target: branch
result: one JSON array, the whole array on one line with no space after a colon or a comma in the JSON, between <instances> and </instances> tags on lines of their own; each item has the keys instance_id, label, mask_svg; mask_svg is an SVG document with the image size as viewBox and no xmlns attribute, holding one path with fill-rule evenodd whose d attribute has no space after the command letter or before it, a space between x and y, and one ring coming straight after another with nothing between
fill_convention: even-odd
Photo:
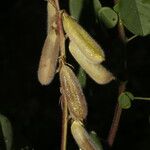
<instances>
[{"instance_id":1,"label":"branch","mask_svg":"<svg viewBox=\"0 0 150 150\"><path fill-rule=\"evenodd\" d=\"M108 142L108 144L111 148L113 144L118 130L120 120L122 112L122 108L120 108L118 102L117 103L115 109L115 111L112 123L108 136L107 140ZM117 26L118 30L118 35L121 41L125 44L126 44L127 40L126 42L126 37L124 27L122 23L121 19L119 19L118 28ZM121 82L119 86L118 95L118 96L123 92L125 91L126 87L126 82ZM118 1L119 0L114 0L114 4L116 4Z\"/></svg>"},{"instance_id":2,"label":"branch","mask_svg":"<svg viewBox=\"0 0 150 150\"><path fill-rule=\"evenodd\" d=\"M68 120L68 114L67 103L66 98L62 95L60 98L62 109L62 127L61 142L61 150L66 150L67 144L67 136ZM56 8L58 12L58 19L57 21L58 31L60 38L60 43L59 41L60 47L60 55L62 59L65 57L65 38L63 29L62 20L62 13L60 9L59 2L59 0L54 0L55 2ZM59 67L62 65L60 64L64 61L59 61Z\"/></svg>"},{"instance_id":3,"label":"branch","mask_svg":"<svg viewBox=\"0 0 150 150\"><path fill-rule=\"evenodd\" d=\"M122 112L122 108L120 108L118 102L117 102L114 115L111 127L109 132L107 142L108 140L108 144L111 148L113 144L116 136L116 134L118 130L120 120ZM120 82L119 91L118 95L119 95L123 92L125 91L126 83L127 82L122 82L121 84Z\"/></svg>"},{"instance_id":4,"label":"branch","mask_svg":"<svg viewBox=\"0 0 150 150\"><path fill-rule=\"evenodd\" d=\"M68 115L67 102L65 98L63 97L65 96L61 96L60 99L62 107L62 130L61 145L61 150L66 150L66 146L67 148L66 144L67 146L67 135L68 121Z\"/></svg>"}]
</instances>

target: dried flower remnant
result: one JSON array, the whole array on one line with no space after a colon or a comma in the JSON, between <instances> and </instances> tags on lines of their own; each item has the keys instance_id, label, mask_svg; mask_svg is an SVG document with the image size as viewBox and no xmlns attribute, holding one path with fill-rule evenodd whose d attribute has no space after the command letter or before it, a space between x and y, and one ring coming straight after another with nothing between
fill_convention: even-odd
<instances>
[{"instance_id":1,"label":"dried flower remnant","mask_svg":"<svg viewBox=\"0 0 150 150\"><path fill-rule=\"evenodd\" d=\"M96 64L90 63L83 53L79 50L79 48L74 42L70 41L69 48L70 51L73 56L76 60L86 72L93 80L99 84L106 84L113 80L114 79L116 78L104 67L100 64Z\"/></svg>"},{"instance_id":2,"label":"dried flower remnant","mask_svg":"<svg viewBox=\"0 0 150 150\"><path fill-rule=\"evenodd\" d=\"M67 101L68 108L72 119L77 120L81 120L81 121L85 119L87 115L87 105L86 100L80 85L78 80L73 71L67 66L63 64L60 70L60 74L61 90L62 94Z\"/></svg>"},{"instance_id":3,"label":"dried flower remnant","mask_svg":"<svg viewBox=\"0 0 150 150\"><path fill-rule=\"evenodd\" d=\"M85 129L82 123L78 121L74 121L71 126L71 132L75 140L80 148L80 149L85 150L101 150L101 148L96 144L95 143L88 133Z\"/></svg>"},{"instance_id":4,"label":"dried flower remnant","mask_svg":"<svg viewBox=\"0 0 150 150\"><path fill-rule=\"evenodd\" d=\"M80 51L82 51L89 61L94 64L100 63L105 60L105 56L103 51L102 49L96 42L82 27L72 18L66 13L64 11L63 16L63 26L66 33L70 40L71 41L72 41L79 47Z\"/></svg>"},{"instance_id":5,"label":"dried flower remnant","mask_svg":"<svg viewBox=\"0 0 150 150\"><path fill-rule=\"evenodd\" d=\"M38 77L39 81L42 85L46 85L50 83L53 79L55 74L57 62L58 57L59 53L59 34L57 32L56 27L57 26L53 26L54 24L56 25L57 19L57 12L53 4L49 2L48 3L48 11L52 11L50 12L48 12L48 22L50 22L48 26L48 34L47 36L43 47L41 56L39 66L38 73Z\"/></svg>"}]
</instances>

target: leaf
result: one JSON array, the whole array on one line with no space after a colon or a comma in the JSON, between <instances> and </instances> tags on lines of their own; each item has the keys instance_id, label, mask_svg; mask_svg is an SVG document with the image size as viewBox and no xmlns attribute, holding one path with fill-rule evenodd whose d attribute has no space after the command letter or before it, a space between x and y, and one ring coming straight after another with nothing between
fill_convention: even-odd
<instances>
[{"instance_id":1,"label":"leaf","mask_svg":"<svg viewBox=\"0 0 150 150\"><path fill-rule=\"evenodd\" d=\"M13 137L12 127L10 122L7 117L3 116L5 115L0 114L0 122L2 129L3 134L5 143L6 145L6 150L11 150Z\"/></svg>"},{"instance_id":2,"label":"leaf","mask_svg":"<svg viewBox=\"0 0 150 150\"><path fill-rule=\"evenodd\" d=\"M81 86L83 89L86 85L86 74L82 67L79 67L79 71L78 76L77 76Z\"/></svg>"},{"instance_id":3,"label":"leaf","mask_svg":"<svg viewBox=\"0 0 150 150\"><path fill-rule=\"evenodd\" d=\"M119 12L119 3L116 3L113 8L118 14Z\"/></svg>"},{"instance_id":4,"label":"leaf","mask_svg":"<svg viewBox=\"0 0 150 150\"><path fill-rule=\"evenodd\" d=\"M91 131L90 134L90 136L93 140L93 144L94 142L96 146L97 144L97 148L98 146L100 150L103 150L102 144L99 137L97 135L95 131Z\"/></svg>"},{"instance_id":5,"label":"leaf","mask_svg":"<svg viewBox=\"0 0 150 150\"><path fill-rule=\"evenodd\" d=\"M118 98L119 106L124 109L129 109L131 106L131 101L130 97L125 93L127 92L123 92L123 94L122 92Z\"/></svg>"},{"instance_id":6,"label":"leaf","mask_svg":"<svg viewBox=\"0 0 150 150\"><path fill-rule=\"evenodd\" d=\"M69 0L69 9L71 16L72 16L77 20L79 20L82 10L84 2L84 0Z\"/></svg>"},{"instance_id":7,"label":"leaf","mask_svg":"<svg viewBox=\"0 0 150 150\"><path fill-rule=\"evenodd\" d=\"M150 0L120 0L119 3L119 14L123 23L129 31L130 31L136 35L146 36L146 35L150 34L150 4Z\"/></svg>"},{"instance_id":8,"label":"leaf","mask_svg":"<svg viewBox=\"0 0 150 150\"><path fill-rule=\"evenodd\" d=\"M124 92L130 99L130 100L134 100L134 95L130 92L126 92L128 91Z\"/></svg>"},{"instance_id":9,"label":"leaf","mask_svg":"<svg viewBox=\"0 0 150 150\"><path fill-rule=\"evenodd\" d=\"M108 7L102 7L98 12L98 14L99 20L103 22L107 28L111 28L115 27L118 21L118 16L114 10Z\"/></svg>"}]
</instances>

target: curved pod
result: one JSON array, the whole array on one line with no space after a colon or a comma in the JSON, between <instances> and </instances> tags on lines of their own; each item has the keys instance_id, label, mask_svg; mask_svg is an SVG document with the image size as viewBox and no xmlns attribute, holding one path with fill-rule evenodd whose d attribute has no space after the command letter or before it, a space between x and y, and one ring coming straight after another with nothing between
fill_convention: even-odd
<instances>
[{"instance_id":1,"label":"curved pod","mask_svg":"<svg viewBox=\"0 0 150 150\"><path fill-rule=\"evenodd\" d=\"M64 11L63 16L63 26L66 33L70 39L70 41L73 41L79 48L82 52L87 58L91 63L95 64L100 63L105 60L105 56L103 51L102 49L96 42L82 27L72 18L66 13Z\"/></svg>"},{"instance_id":2,"label":"curved pod","mask_svg":"<svg viewBox=\"0 0 150 150\"><path fill-rule=\"evenodd\" d=\"M106 84L110 82L111 80L115 79L113 75L104 67L100 64L94 64L89 62L88 60L79 49L77 45L73 42L70 42L69 47L69 49L71 53L76 60L86 72L93 80L99 84Z\"/></svg>"}]
</instances>

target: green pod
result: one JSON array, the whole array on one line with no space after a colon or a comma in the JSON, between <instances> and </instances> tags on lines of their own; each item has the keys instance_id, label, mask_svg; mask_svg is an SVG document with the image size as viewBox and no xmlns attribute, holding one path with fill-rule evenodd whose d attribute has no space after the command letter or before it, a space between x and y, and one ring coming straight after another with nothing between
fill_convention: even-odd
<instances>
[{"instance_id":1,"label":"green pod","mask_svg":"<svg viewBox=\"0 0 150 150\"><path fill-rule=\"evenodd\" d=\"M116 26L118 21L118 16L114 10L108 7L102 7L98 12L98 17L100 21L104 23L107 28L112 28Z\"/></svg>"},{"instance_id":2,"label":"green pod","mask_svg":"<svg viewBox=\"0 0 150 150\"><path fill-rule=\"evenodd\" d=\"M77 21L72 18L66 13L64 11L63 16L63 26L66 33L70 40L71 41L75 43L79 48L85 56L91 63L96 64L100 63L105 60L105 56L103 51L102 49L92 37L78 24Z\"/></svg>"},{"instance_id":3,"label":"green pod","mask_svg":"<svg viewBox=\"0 0 150 150\"><path fill-rule=\"evenodd\" d=\"M88 60L79 49L77 45L73 42L71 41L69 45L69 49L71 53L76 60L85 71L93 80L99 84L106 84L113 80L114 79L116 78L104 67L100 64L94 64L89 62Z\"/></svg>"}]
</instances>

